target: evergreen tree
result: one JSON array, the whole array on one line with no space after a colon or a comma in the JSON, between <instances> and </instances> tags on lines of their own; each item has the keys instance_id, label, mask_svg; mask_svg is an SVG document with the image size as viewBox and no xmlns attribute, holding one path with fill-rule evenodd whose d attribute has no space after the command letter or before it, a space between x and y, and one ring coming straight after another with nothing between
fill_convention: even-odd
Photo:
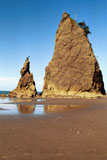
<instances>
[{"instance_id":1,"label":"evergreen tree","mask_svg":"<svg viewBox=\"0 0 107 160\"><path fill-rule=\"evenodd\" d=\"M85 30L86 35L91 34L90 29L89 31L89 26L86 25L85 21L81 21L83 22L79 22L78 24L83 30L84 28L84 32Z\"/></svg>"}]
</instances>

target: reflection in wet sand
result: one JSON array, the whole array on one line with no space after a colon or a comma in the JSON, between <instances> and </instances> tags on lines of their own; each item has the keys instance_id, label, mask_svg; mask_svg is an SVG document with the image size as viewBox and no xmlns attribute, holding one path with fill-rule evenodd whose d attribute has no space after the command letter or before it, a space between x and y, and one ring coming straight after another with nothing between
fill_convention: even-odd
<instances>
[{"instance_id":1,"label":"reflection in wet sand","mask_svg":"<svg viewBox=\"0 0 107 160\"><path fill-rule=\"evenodd\" d=\"M26 114L41 115L49 114L50 113L65 112L69 111L68 112L74 109L77 109L81 107L84 108L82 107L86 107L89 105L83 105L85 104L81 105L46 105L42 104L30 105L28 103L28 106L26 101L26 104L9 104L5 103L10 101L11 103L11 99L8 98L7 100L7 98L3 99L0 98L0 103L1 101L0 108L0 115L16 115L21 113ZM39 98L38 100L40 100Z\"/></svg>"},{"instance_id":2,"label":"reflection in wet sand","mask_svg":"<svg viewBox=\"0 0 107 160\"><path fill-rule=\"evenodd\" d=\"M8 109L2 108L0 108L0 110L6 110Z\"/></svg>"},{"instance_id":3,"label":"reflection in wet sand","mask_svg":"<svg viewBox=\"0 0 107 160\"><path fill-rule=\"evenodd\" d=\"M72 108L77 108L84 107L84 105L46 105L48 106L44 106L44 111L47 112L64 112L74 109ZM86 106L85 105L85 107L86 107Z\"/></svg>"},{"instance_id":4,"label":"reflection in wet sand","mask_svg":"<svg viewBox=\"0 0 107 160\"><path fill-rule=\"evenodd\" d=\"M32 102L32 99L26 99L22 98L24 99L20 98L16 98L4 97L0 97L0 103L6 103L13 102L11 103L16 102L14 103L19 102ZM35 101L36 101L36 100L35 99Z\"/></svg>"},{"instance_id":5,"label":"reflection in wet sand","mask_svg":"<svg viewBox=\"0 0 107 160\"><path fill-rule=\"evenodd\" d=\"M22 104L18 105L17 104L18 112L23 113L28 113L26 114L30 113L33 113L35 110L35 106L33 105L20 105Z\"/></svg>"}]
</instances>

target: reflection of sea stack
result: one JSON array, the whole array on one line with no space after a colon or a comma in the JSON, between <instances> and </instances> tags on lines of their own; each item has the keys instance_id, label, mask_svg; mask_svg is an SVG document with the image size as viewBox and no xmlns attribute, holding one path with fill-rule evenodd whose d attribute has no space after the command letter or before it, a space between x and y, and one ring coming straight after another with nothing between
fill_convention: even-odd
<instances>
[{"instance_id":1,"label":"reflection of sea stack","mask_svg":"<svg viewBox=\"0 0 107 160\"><path fill-rule=\"evenodd\" d=\"M33 79L33 75L34 74L30 73L29 67L30 69L30 65L29 58L27 58L23 66L23 67L20 72L21 73L21 77L18 84L16 89L10 92L9 91L9 96L14 97L22 97L26 98L35 97L36 93L37 94L35 86L35 83Z\"/></svg>"},{"instance_id":2,"label":"reflection of sea stack","mask_svg":"<svg viewBox=\"0 0 107 160\"><path fill-rule=\"evenodd\" d=\"M44 107L44 111L47 112L64 112L72 109L72 106L68 105L48 105Z\"/></svg>"},{"instance_id":3,"label":"reflection of sea stack","mask_svg":"<svg viewBox=\"0 0 107 160\"><path fill-rule=\"evenodd\" d=\"M33 113L35 111L35 107L32 105L17 105L18 111L21 113Z\"/></svg>"},{"instance_id":4,"label":"reflection of sea stack","mask_svg":"<svg viewBox=\"0 0 107 160\"><path fill-rule=\"evenodd\" d=\"M99 65L95 57L92 49L88 39L83 29L81 29L75 21L75 20L71 19L69 15L66 13L64 13L58 29L56 33L55 46L54 54L51 61L50 62L46 68L44 81L43 94L45 96L94 96L103 94L104 95L105 93L103 80L102 73L99 67Z\"/></svg>"}]
</instances>

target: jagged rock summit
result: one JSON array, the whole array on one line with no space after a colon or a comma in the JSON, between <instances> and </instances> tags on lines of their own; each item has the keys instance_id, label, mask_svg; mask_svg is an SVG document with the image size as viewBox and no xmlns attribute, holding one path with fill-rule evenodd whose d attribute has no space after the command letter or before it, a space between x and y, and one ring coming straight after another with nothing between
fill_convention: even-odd
<instances>
[{"instance_id":1,"label":"jagged rock summit","mask_svg":"<svg viewBox=\"0 0 107 160\"><path fill-rule=\"evenodd\" d=\"M43 96L83 96L87 97L105 94L103 79L102 73L99 67L98 61L95 57L92 49L86 34L85 34L84 30L80 28L76 21L71 18L70 19L70 15L64 12L63 16L56 33L55 44L55 48L54 53L52 59L48 65L45 70L45 74L43 90Z\"/></svg>"},{"instance_id":2,"label":"jagged rock summit","mask_svg":"<svg viewBox=\"0 0 107 160\"><path fill-rule=\"evenodd\" d=\"M8 95L12 97L17 97L30 98L35 97L37 93L34 80L33 79L33 75L34 74L30 73L30 66L29 57L27 57L23 66L23 67L20 72L21 73L21 77L15 90L14 90L10 92L9 93Z\"/></svg>"}]
</instances>

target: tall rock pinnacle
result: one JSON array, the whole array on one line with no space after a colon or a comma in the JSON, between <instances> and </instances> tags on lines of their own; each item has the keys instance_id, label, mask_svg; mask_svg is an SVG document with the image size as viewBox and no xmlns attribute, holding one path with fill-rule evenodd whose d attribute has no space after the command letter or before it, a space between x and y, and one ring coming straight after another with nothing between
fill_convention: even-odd
<instances>
[{"instance_id":1,"label":"tall rock pinnacle","mask_svg":"<svg viewBox=\"0 0 107 160\"><path fill-rule=\"evenodd\" d=\"M35 84L35 83L33 79L33 75L34 74L30 73L30 65L29 58L26 58L25 62L22 69L21 68L20 74L21 72L21 77L15 90L11 91L10 93L9 91L9 96L14 97L21 97L26 98L35 97L37 93L36 91Z\"/></svg>"},{"instance_id":2,"label":"tall rock pinnacle","mask_svg":"<svg viewBox=\"0 0 107 160\"><path fill-rule=\"evenodd\" d=\"M76 21L71 18L70 19L70 15L64 12L63 16L56 33L55 44L55 48L54 53L52 59L48 65L45 70L45 74L43 91L43 95L46 96L82 96L83 98L84 94L86 97L90 96L94 96L98 95L105 94L104 86L102 73L99 67L98 61L95 57L92 49L88 39L83 29L80 28L76 22Z\"/></svg>"}]
</instances>

